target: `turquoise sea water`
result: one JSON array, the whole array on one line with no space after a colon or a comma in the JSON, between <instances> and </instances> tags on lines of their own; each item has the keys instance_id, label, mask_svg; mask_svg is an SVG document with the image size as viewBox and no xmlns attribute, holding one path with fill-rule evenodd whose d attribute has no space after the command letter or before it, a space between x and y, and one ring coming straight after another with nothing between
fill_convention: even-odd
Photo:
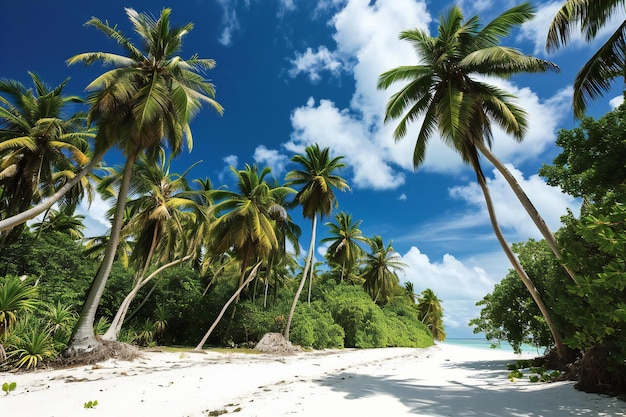
<instances>
[{"instance_id":1,"label":"turquoise sea water","mask_svg":"<svg viewBox=\"0 0 626 417\"><path fill-rule=\"evenodd\" d=\"M460 346L481 349L491 349L491 342L483 338L446 338L445 342L439 342L444 344ZM522 352L539 355L543 355L545 349L541 347L539 348L532 345L522 345ZM502 342L496 349L507 351L513 351L512 347L506 342Z\"/></svg>"}]
</instances>

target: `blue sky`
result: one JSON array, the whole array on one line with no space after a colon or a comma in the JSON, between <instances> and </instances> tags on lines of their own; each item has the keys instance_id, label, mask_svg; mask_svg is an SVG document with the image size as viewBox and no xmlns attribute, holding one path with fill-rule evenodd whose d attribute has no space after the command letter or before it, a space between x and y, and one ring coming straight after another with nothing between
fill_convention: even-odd
<instances>
[{"instance_id":1,"label":"blue sky","mask_svg":"<svg viewBox=\"0 0 626 417\"><path fill-rule=\"evenodd\" d=\"M458 156L436 140L431 141L424 164L415 172L410 159L419 122L412 126L405 140L395 144L392 138L393 124L382 124L385 102L401 85L382 91L375 90L378 76L388 69L417 62L413 50L397 37L402 30L419 27L435 33L438 17L452 2L415 0L202 0L171 2L160 1L35 1L3 3L0 19L0 37L3 41L0 62L0 76L32 85L26 71L36 72L47 84L56 86L70 76L65 93L83 95L85 86L102 71L102 67L66 66L65 60L78 53L94 51L120 52L115 43L94 28L82 25L93 16L117 25L128 36L133 37L124 6L158 16L162 8L171 7L173 24L194 23L195 27L185 38L182 55L186 59L193 54L217 60L217 67L206 75L216 85L216 98L226 109L222 117L206 107L193 122L194 147L191 153L184 151L173 165L181 172L196 161L203 161L188 174L192 178L210 177L214 185L231 184L230 165L240 168L246 163L272 167L274 175L280 179L293 167L288 159L313 142L330 148L335 155L343 155L348 168L341 173L351 186L351 192L338 193L339 209L362 221L361 229L366 236L381 235L409 264L400 281L412 281L418 291L431 287L443 301L446 327L450 338L472 335L466 322L479 314L475 305L510 268L493 234L473 172L463 165ZM578 38L560 52L548 56L544 49L546 30L561 2L535 1L538 17L508 39L507 44L557 63L562 72L522 76L492 82L516 94L529 116L530 128L522 144L496 131L493 152L512 169L551 228L556 230L568 208L578 213L579 202L549 186L536 173L542 163L551 163L559 151L553 144L559 129L575 127L571 109L571 90L575 74L596 49L606 32L590 45ZM541 237L501 177L483 160L500 223L509 243ZM458 1L467 18L477 13L484 24L518 2L503 0ZM107 226L102 213L109 207L98 201L83 213L88 217L89 233L102 234ZM612 108L621 96L619 87L591 107L589 114L599 116ZM303 230L302 246L308 246L310 225L297 211L292 214ZM108 164L120 163L115 151L104 157ZM323 237L326 229L321 223L317 233ZM320 259L324 251L323 245L316 254Z\"/></svg>"}]
</instances>

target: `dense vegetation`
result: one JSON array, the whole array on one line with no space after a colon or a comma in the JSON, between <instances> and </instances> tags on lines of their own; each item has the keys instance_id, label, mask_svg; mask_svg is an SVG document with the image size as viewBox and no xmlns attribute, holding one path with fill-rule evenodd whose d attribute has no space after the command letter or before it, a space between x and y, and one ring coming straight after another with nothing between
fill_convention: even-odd
<instances>
[{"instance_id":1,"label":"dense vegetation","mask_svg":"<svg viewBox=\"0 0 626 417\"><path fill-rule=\"evenodd\" d=\"M622 106L598 119L584 118L578 128L560 131L557 143L562 149L552 165L544 165L540 172L549 182L584 201L580 217L565 216L558 236L564 255L563 262L578 274L577 284L570 281L543 242L530 241L514 246L521 261L554 314L556 322L573 359L580 356L580 363L572 370L578 374L578 387L587 391L618 393L626 392L626 266L624 256L626 252L626 173L623 157L626 145L626 105ZM478 303L482 308L480 317L470 321L476 332L483 332L491 339L508 341L516 350L524 343L533 343L542 346L553 346L546 324L513 273L510 273L494 290Z\"/></svg>"},{"instance_id":2,"label":"dense vegetation","mask_svg":"<svg viewBox=\"0 0 626 417\"><path fill-rule=\"evenodd\" d=\"M0 262L4 277L0 279L1 340L8 356L3 367L33 367L54 359L67 345L91 279L99 263L98 259L76 255L86 248L67 233L48 229L38 235L25 230L17 241L7 248L10 254ZM365 348L395 346L425 347L433 344L433 337L413 295L398 286L386 302L377 304L364 290L359 280L342 282L333 270L314 276L311 303L299 303L294 316L291 342L314 349L352 347ZM238 262L226 261L219 273L205 273L191 262L165 269L152 283L141 290L119 334L119 341L146 346L158 344L185 346L195 345L236 289L239 277ZM280 285L270 284L267 289L261 280L253 282L244 292L239 303L233 306L209 339L209 344L216 346L253 346L266 332L283 332L297 281L294 273L293 278L286 275ZM126 294L132 290L133 273L124 267L121 261L116 261L98 311L98 319L95 325L96 334L104 334Z\"/></svg>"},{"instance_id":3,"label":"dense vegetation","mask_svg":"<svg viewBox=\"0 0 626 417\"><path fill-rule=\"evenodd\" d=\"M255 343L265 332L282 332L294 343L314 348L341 347L426 346L445 338L441 301L429 288L416 295L411 282L401 287L397 275L405 266L383 236L364 237L350 213L331 214L340 204L336 193L350 188L341 174L345 158L313 144L291 159L296 166L281 183L269 182L270 168L247 165L242 169L231 168L238 182L232 190L213 185L209 178L190 179L170 170L171 159L192 142L190 123L204 104L221 114L213 85L203 76L216 62L194 56L187 61L177 55L192 26L170 27L170 9L164 9L158 19L126 9L141 48L115 27L94 17L88 23L116 42L125 55L95 52L72 56L67 63L106 64L107 70L90 84L87 98L62 95L67 81L52 89L32 73L33 89L11 79L0 82L0 366L30 369L59 356L107 355L104 340L142 344L243 346ZM569 213L555 237L504 164L491 153L493 123L521 141L529 121L510 93L486 82L479 74L505 78L518 73L558 70L556 65L499 44L513 29L535 17L533 7L523 2L482 27L477 16L466 20L458 6L441 17L437 38L417 29L400 34L420 54L419 65L391 69L380 76L378 87L385 90L400 80L409 84L390 97L384 120L400 120L393 136L399 140L407 134L407 124L423 119L414 150L414 167L423 163L427 144L436 131L474 171L485 198L493 230L514 269L481 302L481 315L470 323L490 339L509 341L515 349L528 342L553 348L559 362L571 362L581 390L614 393L626 392L626 264L624 161L626 110L623 106L599 119L583 118L579 128L560 132L557 143L564 151L540 172L548 182L585 201L579 218ZM545 238L509 246L501 233L480 161L481 154L502 173ZM574 116L582 118L588 102L599 97L616 77L624 76L624 36L618 30L582 69L574 84ZM622 2L568 0L559 11L548 34L549 48L567 44L572 27L578 24L590 41ZM108 235L83 238L83 219L74 213L78 204L98 193L112 205ZM319 218L327 219L329 249L322 265L312 263ZM293 223L290 212L298 208L311 223L311 240L305 260L299 258L301 225ZM113 147L122 152L123 167L104 167L102 158ZM38 223L25 223L41 214ZM69 109L83 109L67 117Z\"/></svg>"}]
</instances>

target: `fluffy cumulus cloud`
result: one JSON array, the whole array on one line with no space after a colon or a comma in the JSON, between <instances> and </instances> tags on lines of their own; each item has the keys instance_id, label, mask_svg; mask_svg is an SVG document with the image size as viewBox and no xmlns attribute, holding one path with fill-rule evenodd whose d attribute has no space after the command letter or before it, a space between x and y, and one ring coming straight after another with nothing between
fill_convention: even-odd
<instances>
[{"instance_id":1,"label":"fluffy cumulus cloud","mask_svg":"<svg viewBox=\"0 0 626 417\"><path fill-rule=\"evenodd\" d=\"M429 287L441 299L444 310L444 321L448 335L454 337L468 336L469 330L467 326L469 320L479 315L479 309L474 305L486 294L492 291L494 284L503 277L497 277L497 281L482 268L474 266L468 266L451 255L447 254L443 256L441 260L437 261L430 260L428 256L420 251L417 247L413 247L402 256L402 262L407 264L406 273L401 278L401 282L412 282L417 293Z\"/></svg>"},{"instance_id":2,"label":"fluffy cumulus cloud","mask_svg":"<svg viewBox=\"0 0 626 417\"><path fill-rule=\"evenodd\" d=\"M276 150L267 149L263 144L255 149L254 153L253 158L260 167L269 166L272 170L272 175L277 178L281 178L281 176L286 172L285 166L288 161L288 157L281 153Z\"/></svg>"},{"instance_id":3,"label":"fluffy cumulus cloud","mask_svg":"<svg viewBox=\"0 0 626 417\"><path fill-rule=\"evenodd\" d=\"M340 57L337 53L329 51L326 46L319 46L315 52L312 48L307 48L304 53L296 52L296 57L291 61L292 67L289 71L290 77L295 77L302 73L306 74L310 81L315 82L321 79L320 73L326 71L334 75L338 75L341 71L343 65Z\"/></svg>"},{"instance_id":4,"label":"fluffy cumulus cloud","mask_svg":"<svg viewBox=\"0 0 626 417\"><path fill-rule=\"evenodd\" d=\"M394 188L402 184L404 180L403 174L394 172L390 166L384 162L384 158L376 144L367 139L369 133L366 125L353 117L348 110L340 111L330 100L321 100L318 104L311 98L306 106L298 108L293 113L291 117L293 129L292 140L284 146L292 152L298 153L307 145L315 143L319 144L321 148L328 147L336 154L349 156L345 159L353 171L352 184L356 187L364 187L378 189Z\"/></svg>"}]
</instances>

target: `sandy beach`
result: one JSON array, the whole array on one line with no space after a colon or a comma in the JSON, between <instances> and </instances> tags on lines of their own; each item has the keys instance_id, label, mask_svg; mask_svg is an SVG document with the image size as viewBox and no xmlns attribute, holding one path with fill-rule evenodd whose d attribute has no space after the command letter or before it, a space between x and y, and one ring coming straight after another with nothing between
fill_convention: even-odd
<instances>
[{"instance_id":1,"label":"sandy beach","mask_svg":"<svg viewBox=\"0 0 626 417\"><path fill-rule=\"evenodd\" d=\"M505 364L521 357L505 350L487 350L443 344L424 349L398 348L307 352L285 357L263 354L221 353L208 351L203 353L142 352L142 357L131 361L110 360L91 366L23 373L0 373L0 383L16 382L17 388L8 395L0 395L0 416L22 417L123 416L175 417L222 415L234 415L238 417L313 416L486 416L503 417L626 416L626 403L614 398L575 391L571 382L543 384L531 383L528 379L509 381ZM98 406L85 408L85 402L98 400Z\"/></svg>"}]
</instances>

